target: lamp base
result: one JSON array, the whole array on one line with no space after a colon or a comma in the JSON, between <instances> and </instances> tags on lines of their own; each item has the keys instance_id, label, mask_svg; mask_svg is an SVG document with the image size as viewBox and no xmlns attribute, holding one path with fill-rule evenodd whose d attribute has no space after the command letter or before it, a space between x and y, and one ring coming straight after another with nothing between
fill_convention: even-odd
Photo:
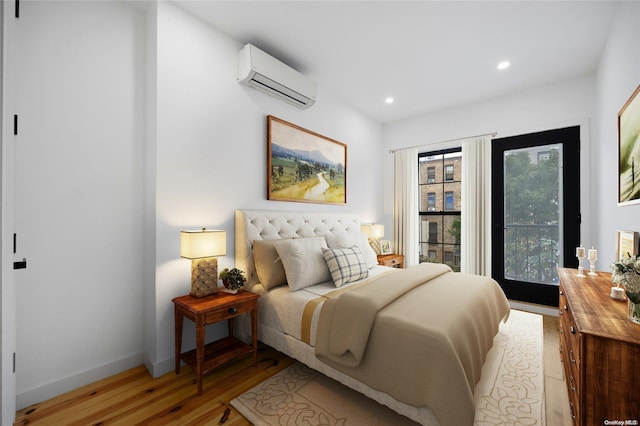
<instances>
[{"instance_id":1,"label":"lamp base","mask_svg":"<svg viewBox=\"0 0 640 426\"><path fill-rule=\"evenodd\" d=\"M369 244L376 254L376 255L380 255L382 254L382 250L381 247L380 240L376 238L377 239L368 239Z\"/></svg>"},{"instance_id":2,"label":"lamp base","mask_svg":"<svg viewBox=\"0 0 640 426\"><path fill-rule=\"evenodd\" d=\"M217 258L213 257L210 258L192 259L191 276L191 288L190 295L198 298L207 296L217 292L218 285L217 262Z\"/></svg>"}]
</instances>

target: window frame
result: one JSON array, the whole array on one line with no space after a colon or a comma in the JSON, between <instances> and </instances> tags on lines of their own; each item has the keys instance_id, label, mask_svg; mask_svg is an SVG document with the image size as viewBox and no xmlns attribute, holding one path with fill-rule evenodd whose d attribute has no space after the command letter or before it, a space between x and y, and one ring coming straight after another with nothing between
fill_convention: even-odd
<instances>
[{"instance_id":1,"label":"window frame","mask_svg":"<svg viewBox=\"0 0 640 426\"><path fill-rule=\"evenodd\" d=\"M462 167L461 162L464 161L461 147L423 152L418 154L419 180L419 194L420 202L418 208L420 223L419 228L420 262L433 262L444 263L445 251L449 252L450 266L456 270L460 270L461 243L459 236L452 234L452 225L461 220L462 211L456 209L461 209L461 201L456 202L456 196L461 199L461 176L456 180L455 171L456 167ZM447 208L445 193L452 193L453 198L451 209ZM428 201L435 194L436 201L435 206ZM428 165L429 161L440 161L434 166ZM432 170L436 172L435 179L430 175ZM436 157L441 155L441 158L428 159L425 157ZM452 157L446 155L454 153L458 155ZM451 164L452 159L460 163Z\"/></svg>"}]
</instances>

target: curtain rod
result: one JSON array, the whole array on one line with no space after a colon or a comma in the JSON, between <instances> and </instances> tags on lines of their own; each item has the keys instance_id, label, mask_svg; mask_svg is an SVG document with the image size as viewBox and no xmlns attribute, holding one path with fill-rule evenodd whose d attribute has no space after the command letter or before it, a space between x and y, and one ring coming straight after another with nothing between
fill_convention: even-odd
<instances>
[{"instance_id":1,"label":"curtain rod","mask_svg":"<svg viewBox=\"0 0 640 426\"><path fill-rule=\"evenodd\" d=\"M490 136L495 137L497 134L497 132L491 132L493 133L488 133L471 136L461 138L457 138L438 142L432 144L422 145L392 149L389 150L390 153L395 153L395 152L407 149L419 148L435 146L447 143L459 141L472 138L476 138L486 136Z\"/></svg>"}]
</instances>

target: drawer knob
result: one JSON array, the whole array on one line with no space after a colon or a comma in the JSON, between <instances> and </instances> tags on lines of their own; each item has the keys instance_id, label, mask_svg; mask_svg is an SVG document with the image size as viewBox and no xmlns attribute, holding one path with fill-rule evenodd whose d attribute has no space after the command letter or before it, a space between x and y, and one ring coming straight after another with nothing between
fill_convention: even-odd
<instances>
[{"instance_id":1,"label":"drawer knob","mask_svg":"<svg viewBox=\"0 0 640 426\"><path fill-rule=\"evenodd\" d=\"M564 295L564 291L562 290L560 290L560 295Z\"/></svg>"},{"instance_id":2,"label":"drawer knob","mask_svg":"<svg viewBox=\"0 0 640 426\"><path fill-rule=\"evenodd\" d=\"M565 304L563 307L563 308L566 312L568 310L568 306Z\"/></svg>"},{"instance_id":3,"label":"drawer knob","mask_svg":"<svg viewBox=\"0 0 640 426\"><path fill-rule=\"evenodd\" d=\"M232 307L228 309L228 313L232 315L236 314L237 313L237 309L236 307Z\"/></svg>"},{"instance_id":4,"label":"drawer knob","mask_svg":"<svg viewBox=\"0 0 640 426\"><path fill-rule=\"evenodd\" d=\"M571 334L576 334L576 331L574 327L572 327L574 326L570 327L570 330Z\"/></svg>"}]
</instances>

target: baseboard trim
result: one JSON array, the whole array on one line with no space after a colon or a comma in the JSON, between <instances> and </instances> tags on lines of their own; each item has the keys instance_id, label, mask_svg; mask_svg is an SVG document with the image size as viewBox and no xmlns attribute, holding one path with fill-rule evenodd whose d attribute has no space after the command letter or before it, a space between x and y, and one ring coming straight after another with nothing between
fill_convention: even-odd
<instances>
[{"instance_id":1,"label":"baseboard trim","mask_svg":"<svg viewBox=\"0 0 640 426\"><path fill-rule=\"evenodd\" d=\"M144 364L147 369L153 378L158 378L165 374L175 370L175 357L170 357L164 360L157 362L152 362L149 357L145 357Z\"/></svg>"},{"instance_id":2,"label":"baseboard trim","mask_svg":"<svg viewBox=\"0 0 640 426\"><path fill-rule=\"evenodd\" d=\"M519 310L538 314L558 317L559 313L558 308L553 308L548 306L509 300L509 303L512 309L516 309Z\"/></svg>"},{"instance_id":3,"label":"baseboard trim","mask_svg":"<svg viewBox=\"0 0 640 426\"><path fill-rule=\"evenodd\" d=\"M143 361L143 357L142 353L137 353L110 363L52 382L21 392L16 394L16 410L20 410L33 404L47 400L99 380L109 377L127 370L141 365Z\"/></svg>"}]
</instances>

